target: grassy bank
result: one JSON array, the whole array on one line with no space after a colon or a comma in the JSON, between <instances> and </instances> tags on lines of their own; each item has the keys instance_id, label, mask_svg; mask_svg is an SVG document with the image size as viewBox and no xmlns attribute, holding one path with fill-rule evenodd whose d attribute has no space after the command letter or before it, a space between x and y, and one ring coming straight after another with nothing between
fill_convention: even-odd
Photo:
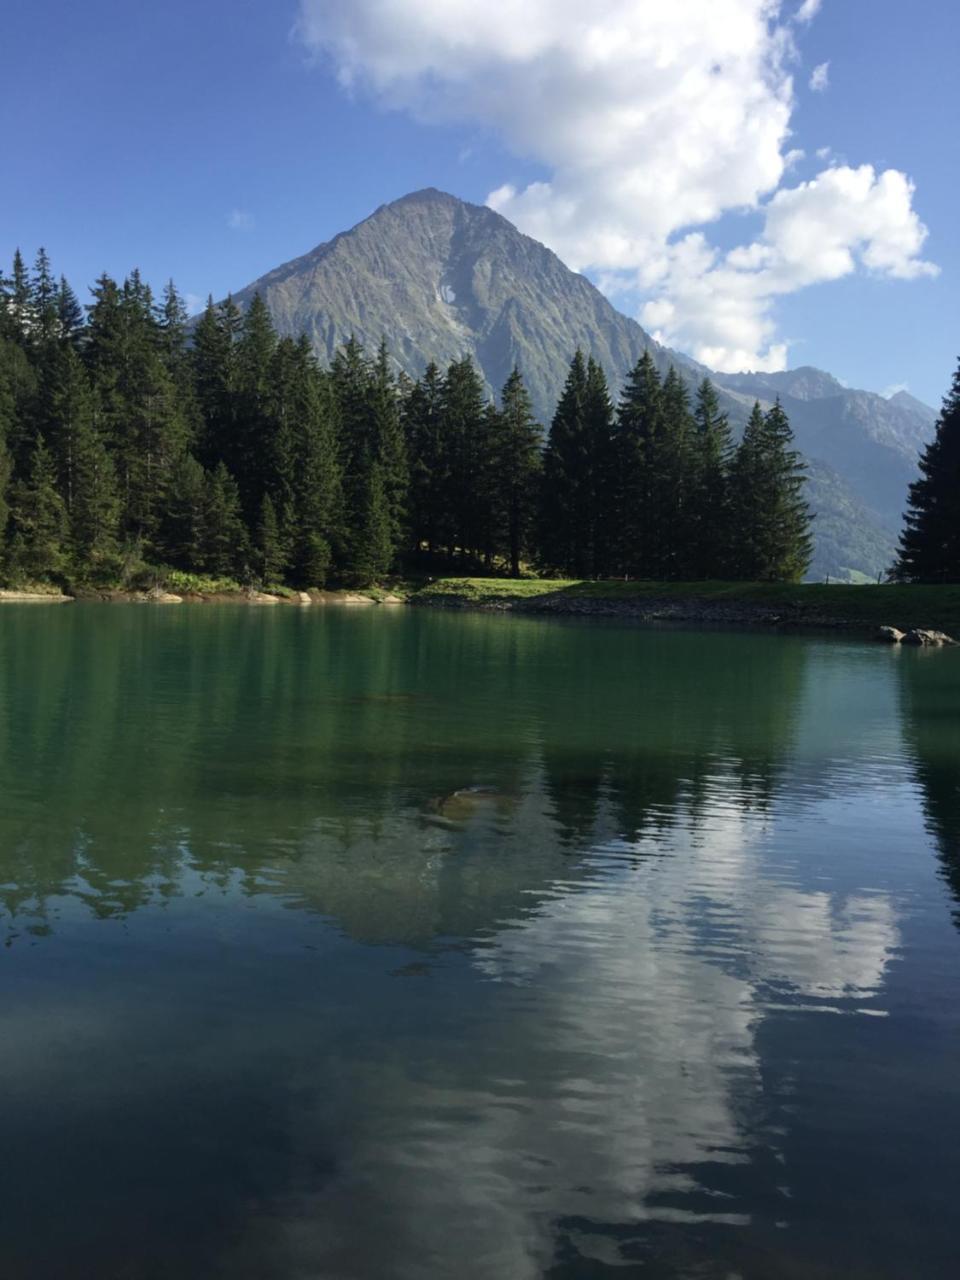
<instances>
[{"instance_id":1,"label":"grassy bank","mask_svg":"<svg viewBox=\"0 0 960 1280\"><path fill-rule=\"evenodd\" d=\"M533 612L620 614L632 616L744 622L867 630L886 624L905 630L916 627L939 629L960 637L960 586L779 584L706 582L702 583L669 583L638 581L501 580L474 578L446 578L429 582L410 596L414 603L453 607L472 607Z\"/></svg>"}]
</instances>

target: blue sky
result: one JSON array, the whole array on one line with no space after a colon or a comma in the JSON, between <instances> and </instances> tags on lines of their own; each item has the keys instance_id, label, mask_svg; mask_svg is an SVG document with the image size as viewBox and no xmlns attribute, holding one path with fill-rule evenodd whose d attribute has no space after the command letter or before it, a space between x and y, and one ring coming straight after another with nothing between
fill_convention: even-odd
<instances>
[{"instance_id":1,"label":"blue sky","mask_svg":"<svg viewBox=\"0 0 960 1280\"><path fill-rule=\"evenodd\" d=\"M661 308L643 314L647 327L663 312L682 346L721 341L699 326L698 299L725 287L727 274L671 260L655 284L647 267L659 235L667 253L694 228L719 253L765 236L763 214L730 208L730 195L719 196L719 216L675 227L639 214L636 228L617 182L616 155L607 173L605 224L587 207L575 224L558 216L562 202L576 198L584 167L565 166L556 149L612 106L588 92L566 122L569 132L548 140L550 101L514 109L509 96L519 92L496 38L477 28L483 58L464 55L456 82L430 100L425 90L438 76L425 54L393 68L390 30L378 22L377 0L304 0L312 26L296 36L297 0L205 0L201 5L174 0L155 6L93 0L81 5L41 0L5 13L5 72L0 91L7 141L0 180L0 253L7 262L17 244L31 257L41 243L81 294L103 269L120 276L136 265L156 285L172 276L185 294L220 296L360 220L381 203L430 184L478 202L508 185L499 207L614 292L616 304L634 312L657 298ZM780 151L801 150L778 183L791 190L828 169L894 169L915 183L911 211L930 231L921 249L908 251L894 273L860 264L842 278L778 289L763 315L752 300L743 323L769 325L751 350L771 352L785 341L788 365L815 363L854 385L880 390L902 383L929 402L939 403L959 352L956 133L960 96L953 65L960 42L960 8L935 0L825 0L811 20L788 27L796 50L787 67L796 86ZM409 0L408 10L444 56L439 0ZM596 247L613 226L627 247L605 256ZM503 110L479 99L477 85L498 84ZM920 260L937 265L940 274L896 279ZM815 65L829 63L825 91L807 87ZM673 174L661 154L662 181L677 180L681 204L686 173ZM741 143L726 170L751 169ZM612 74L643 76L641 63L613 67ZM361 49L352 66L343 52L347 38ZM350 90L337 81L347 68L355 83ZM743 10L763 0L729 0ZM781 263L763 267L782 281Z\"/></svg>"}]
</instances>

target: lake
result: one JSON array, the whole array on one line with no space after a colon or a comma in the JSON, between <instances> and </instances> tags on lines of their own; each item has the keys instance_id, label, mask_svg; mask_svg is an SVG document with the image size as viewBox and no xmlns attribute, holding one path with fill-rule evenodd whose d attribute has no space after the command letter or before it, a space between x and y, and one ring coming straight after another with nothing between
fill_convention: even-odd
<instances>
[{"instance_id":1,"label":"lake","mask_svg":"<svg viewBox=\"0 0 960 1280\"><path fill-rule=\"evenodd\" d=\"M960 1225L960 651L916 652L826 638L674 630L403 609L75 606L0 609L0 1274L4 1280L385 1280L595 1280L599 1277L822 1280L957 1276Z\"/></svg>"}]
</instances>

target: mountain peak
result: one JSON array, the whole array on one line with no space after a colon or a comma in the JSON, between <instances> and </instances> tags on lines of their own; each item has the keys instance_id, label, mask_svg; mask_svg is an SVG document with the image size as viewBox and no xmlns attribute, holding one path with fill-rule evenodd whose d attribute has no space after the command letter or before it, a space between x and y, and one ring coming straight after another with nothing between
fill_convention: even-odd
<instances>
[{"instance_id":1,"label":"mountain peak","mask_svg":"<svg viewBox=\"0 0 960 1280\"><path fill-rule=\"evenodd\" d=\"M605 369L614 398L643 351L650 350L661 374L673 363L691 384L710 372L689 358L658 346L636 321L618 312L587 278L568 269L553 251L522 233L498 212L429 186L385 204L358 225L259 279L235 296L242 307L259 291L281 335L307 335L324 366L351 335L372 352L384 337L398 367L415 379L431 361L443 369L469 355L493 397L516 365L522 371L539 422L548 424L577 347ZM805 367L782 373L713 375L733 426L743 425L754 399L784 398L799 447L811 462L810 499L818 515L816 572L841 573L853 568L874 576L891 561L904 496L930 425L912 403L849 390L822 370Z\"/></svg>"}]
</instances>

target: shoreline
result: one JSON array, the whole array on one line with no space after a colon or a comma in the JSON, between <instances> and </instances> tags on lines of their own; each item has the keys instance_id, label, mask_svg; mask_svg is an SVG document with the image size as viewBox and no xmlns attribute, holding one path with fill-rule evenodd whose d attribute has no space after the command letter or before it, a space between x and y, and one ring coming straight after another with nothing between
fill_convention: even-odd
<instances>
[{"instance_id":1,"label":"shoreline","mask_svg":"<svg viewBox=\"0 0 960 1280\"><path fill-rule=\"evenodd\" d=\"M283 606L302 608L399 606L548 617L619 619L645 624L671 623L698 626L730 626L777 632L819 631L898 642L902 633L921 631L940 636L943 643L960 634L960 586L773 584L741 583L667 583L579 580L442 578L420 583L395 581L382 588L302 591L278 590L169 591L159 587L146 591L88 588L71 595L53 589L0 589L0 603L32 604L84 602L125 604Z\"/></svg>"}]
</instances>

